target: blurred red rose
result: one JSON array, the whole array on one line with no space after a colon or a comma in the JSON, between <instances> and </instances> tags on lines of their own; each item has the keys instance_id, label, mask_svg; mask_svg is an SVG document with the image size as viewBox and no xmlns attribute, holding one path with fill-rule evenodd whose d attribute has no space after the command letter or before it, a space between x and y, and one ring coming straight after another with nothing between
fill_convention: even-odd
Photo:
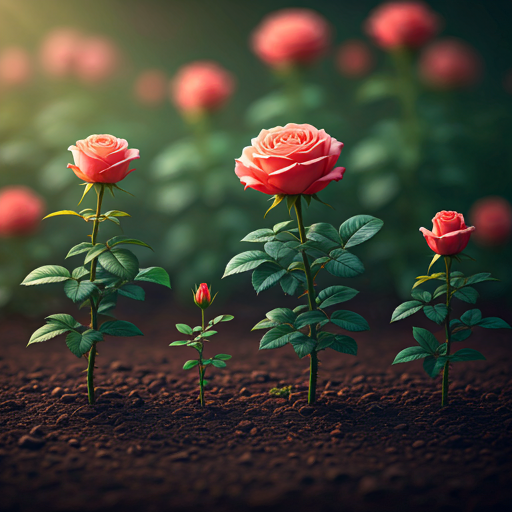
<instances>
[{"instance_id":1,"label":"blurred red rose","mask_svg":"<svg viewBox=\"0 0 512 512\"><path fill-rule=\"evenodd\" d=\"M498 196L489 196L476 201L473 205L470 211L470 218L477 229L475 233L475 239L483 245L499 245L509 240L512 234L512 206L505 198Z\"/></svg>"},{"instance_id":2,"label":"blurred red rose","mask_svg":"<svg viewBox=\"0 0 512 512\"><path fill-rule=\"evenodd\" d=\"M244 148L242 155L236 162L235 172L247 189L251 188L270 195L283 194L288 195L303 194L312 195L322 190L332 181L338 181L342 179L345 169L341 167L334 167L340 155L343 145L324 131L307 124L296 124L290 123L283 127L279 126L268 130L262 130L257 138L252 139L252 145Z\"/></svg>"},{"instance_id":3,"label":"blurred red rose","mask_svg":"<svg viewBox=\"0 0 512 512\"><path fill-rule=\"evenodd\" d=\"M232 74L216 63L211 61L197 61L184 66L181 68L171 82L171 98L178 109L184 112L191 113L200 113L206 111L211 111L220 108L232 96L235 86L235 81Z\"/></svg>"},{"instance_id":4,"label":"blurred red rose","mask_svg":"<svg viewBox=\"0 0 512 512\"><path fill-rule=\"evenodd\" d=\"M423 45L437 33L440 23L438 15L425 3L416 1L386 2L372 11L364 26L366 32L375 42L379 46L387 50L405 47L410 48L417 48Z\"/></svg>"},{"instance_id":5,"label":"blurred red rose","mask_svg":"<svg viewBox=\"0 0 512 512\"><path fill-rule=\"evenodd\" d=\"M8 186L0 189L0 236L6 237L13 236L29 235L36 231L39 225L44 212L45 205L43 199L30 188L23 186Z\"/></svg>"},{"instance_id":6,"label":"blurred red rose","mask_svg":"<svg viewBox=\"0 0 512 512\"><path fill-rule=\"evenodd\" d=\"M2 50L0 54L0 84L7 86L18 86L23 85L29 81L32 75L32 66L31 59L27 51L20 47L10 47Z\"/></svg>"},{"instance_id":7,"label":"blurred red rose","mask_svg":"<svg viewBox=\"0 0 512 512\"><path fill-rule=\"evenodd\" d=\"M327 52L331 42L331 27L325 18L313 10L300 8L290 8L277 11L267 15L254 31L252 35L251 44L254 53L263 61L273 67L285 67L295 64L310 64Z\"/></svg>"},{"instance_id":8,"label":"blurred red rose","mask_svg":"<svg viewBox=\"0 0 512 512\"><path fill-rule=\"evenodd\" d=\"M75 165L69 163L67 167L72 169L76 176L88 183L116 183L124 179L124 178L135 169L129 169L133 160L140 158L138 149L128 149L128 141L104 133L103 135L92 135L83 140L76 141L76 146L71 145L68 149L72 152Z\"/></svg>"},{"instance_id":9,"label":"blurred red rose","mask_svg":"<svg viewBox=\"0 0 512 512\"><path fill-rule=\"evenodd\" d=\"M163 71L156 69L150 69L143 72L137 77L134 88L135 95L139 102L147 106L158 106L165 100L167 91L167 77Z\"/></svg>"},{"instance_id":10,"label":"blurred red rose","mask_svg":"<svg viewBox=\"0 0 512 512\"><path fill-rule=\"evenodd\" d=\"M351 77L360 77L364 76L370 72L374 66L374 57L369 47L365 42L357 40L349 40L344 43L338 48L336 60L338 70L344 75Z\"/></svg>"},{"instance_id":11,"label":"blurred red rose","mask_svg":"<svg viewBox=\"0 0 512 512\"><path fill-rule=\"evenodd\" d=\"M78 31L72 28L59 28L49 33L43 41L40 50L40 62L43 69L47 74L53 77L60 78L71 76L74 72L77 58L80 48L82 36Z\"/></svg>"},{"instance_id":12,"label":"blurred red rose","mask_svg":"<svg viewBox=\"0 0 512 512\"><path fill-rule=\"evenodd\" d=\"M430 248L436 253L445 256L455 255L463 251L469 241L471 234L475 229L473 226L469 227L466 226L463 215L454 211L442 211L437 213L432 220L433 224L432 232L423 227L420 230L424 236Z\"/></svg>"},{"instance_id":13,"label":"blurred red rose","mask_svg":"<svg viewBox=\"0 0 512 512\"><path fill-rule=\"evenodd\" d=\"M112 78L118 71L120 67L120 53L116 45L109 39L105 37L93 36L82 40L80 44L76 60L76 73L79 79L89 84L96 84Z\"/></svg>"},{"instance_id":14,"label":"blurred red rose","mask_svg":"<svg viewBox=\"0 0 512 512\"><path fill-rule=\"evenodd\" d=\"M419 73L423 80L429 85L435 88L442 89L452 89L470 86L476 83L481 77L483 65L479 54L469 45L463 41L451 38L435 42L425 49L420 57L419 66Z\"/></svg>"}]
</instances>

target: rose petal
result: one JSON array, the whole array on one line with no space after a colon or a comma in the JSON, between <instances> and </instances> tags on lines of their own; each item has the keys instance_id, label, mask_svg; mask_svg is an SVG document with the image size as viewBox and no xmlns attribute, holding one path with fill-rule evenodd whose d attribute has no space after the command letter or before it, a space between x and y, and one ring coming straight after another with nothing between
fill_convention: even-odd
<instances>
[{"instance_id":1,"label":"rose petal","mask_svg":"<svg viewBox=\"0 0 512 512\"><path fill-rule=\"evenodd\" d=\"M327 187L328 184L332 181L338 181L342 179L346 169L343 167L337 167L327 174L310 185L303 193L309 195L315 194Z\"/></svg>"}]
</instances>

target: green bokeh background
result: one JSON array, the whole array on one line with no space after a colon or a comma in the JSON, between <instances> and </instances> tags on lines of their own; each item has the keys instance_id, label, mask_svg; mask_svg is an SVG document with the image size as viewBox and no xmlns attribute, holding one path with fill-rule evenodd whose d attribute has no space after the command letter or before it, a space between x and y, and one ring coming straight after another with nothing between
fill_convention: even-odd
<instances>
[{"instance_id":1,"label":"green bokeh background","mask_svg":"<svg viewBox=\"0 0 512 512\"><path fill-rule=\"evenodd\" d=\"M384 231L360 253L368 270L359 286L378 293L391 290L405 296L414 276L425 272L431 254L418 231L419 226L431 227L430 220L439 209L454 209L466 214L477 198L497 194L512 200L510 95L503 88L504 74L512 68L511 3L504 1L432 1L427 3L444 18L441 35L463 38L477 49L485 61L485 75L480 85L461 92L437 93L419 88L417 110L424 138L420 164L414 168L414 189L405 189L400 169L407 166L408 148L402 132L400 106L395 89L384 86L395 75L390 58L375 47L376 71L361 80L341 77L334 64L335 47L350 38L366 39L360 27L377 1L256 2L234 1L154 1L0 0L0 49L16 44L25 48L36 58L43 36L56 27L74 27L86 33L109 36L120 47L124 60L121 74L106 83L88 87L74 80L51 81L38 69L28 86L0 91L0 185L26 184L45 197L48 211L74 208L82 191L78 180L65 166L72 158L66 147L93 133L109 133L125 138L142 153L136 171L120 184L136 197L119 194L105 206L128 211L133 217L123 221L124 232L152 244L156 253L140 251L141 266L160 265L169 271L177 296L187 295L194 283L208 281L227 298L243 286L250 294L248 279L241 276L220 281L225 264L234 254L252 248L238 242L247 232L288 219L284 207L275 209L263 220L268 197L242 187L233 172L234 160L259 130L288 122L307 122L323 129L346 144L338 164L348 167L344 180L327 188L320 196L335 207L334 211L314 203L306 213L307 223L325 221L337 225L354 214L367 213L385 219ZM250 51L248 35L268 12L291 6L313 8L326 17L335 29L333 51L302 75L303 103L300 113L288 110L282 82ZM193 132L169 101L157 108L144 107L134 98L133 85L138 74L149 68L160 68L171 78L181 66L196 59L213 59L235 74L238 88L229 104L211 118L206 158L200 159ZM33 314L42 300L46 303L61 291L58 286L24 290L17 285L37 265L62 263L70 246L85 240L91 226L69 216L44 221L38 233L30 238L1 240L0 304L5 310L20 309ZM467 262L467 273L490 271L502 279L488 291L502 297L511 285L510 243L496 248L479 247L471 242L468 251L479 263ZM115 226L102 227L101 237L120 233ZM92 206L92 193L83 208Z\"/></svg>"}]
</instances>

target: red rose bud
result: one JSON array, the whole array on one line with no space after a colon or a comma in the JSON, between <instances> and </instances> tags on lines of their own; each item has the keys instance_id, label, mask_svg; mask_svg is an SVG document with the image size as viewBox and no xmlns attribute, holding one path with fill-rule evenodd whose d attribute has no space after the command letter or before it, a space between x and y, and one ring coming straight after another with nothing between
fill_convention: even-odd
<instances>
[{"instance_id":1,"label":"red rose bud","mask_svg":"<svg viewBox=\"0 0 512 512\"><path fill-rule=\"evenodd\" d=\"M337 67L341 74L350 77L362 77L368 74L372 69L374 65L374 58L368 46L365 42L357 40L349 40L342 44L338 49L336 61Z\"/></svg>"},{"instance_id":2,"label":"red rose bud","mask_svg":"<svg viewBox=\"0 0 512 512\"><path fill-rule=\"evenodd\" d=\"M235 87L235 81L232 74L215 62L207 61L197 61L182 67L171 82L171 98L173 102L181 112L194 114L212 111L222 107L232 95Z\"/></svg>"},{"instance_id":3,"label":"red rose bud","mask_svg":"<svg viewBox=\"0 0 512 512\"><path fill-rule=\"evenodd\" d=\"M212 302L211 298L211 294L207 284L206 283L202 283L195 292L194 299L195 304L202 309L206 309Z\"/></svg>"},{"instance_id":4,"label":"red rose bud","mask_svg":"<svg viewBox=\"0 0 512 512\"><path fill-rule=\"evenodd\" d=\"M30 235L37 230L44 212L44 202L40 196L27 187L21 186L9 186L0 190L0 236L4 237Z\"/></svg>"},{"instance_id":5,"label":"red rose bud","mask_svg":"<svg viewBox=\"0 0 512 512\"><path fill-rule=\"evenodd\" d=\"M481 77L483 65L480 56L471 46L464 42L454 38L437 41L424 50L419 63L419 73L424 82L432 87L439 89L453 89L467 87L477 83Z\"/></svg>"},{"instance_id":6,"label":"red rose bud","mask_svg":"<svg viewBox=\"0 0 512 512\"><path fill-rule=\"evenodd\" d=\"M433 225L432 232L423 227L420 230L425 238L430 248L436 253L443 256L448 256L455 255L463 251L467 245L472 232L475 230L475 226L467 227L462 214L452 211L441 211L432 219Z\"/></svg>"},{"instance_id":7,"label":"red rose bud","mask_svg":"<svg viewBox=\"0 0 512 512\"><path fill-rule=\"evenodd\" d=\"M473 205L470 211L470 217L476 229L475 236L476 241L483 245L492 246L500 245L506 242L511 238L512 232L512 206L507 200L502 197L496 196L489 196L476 201Z\"/></svg>"},{"instance_id":8,"label":"red rose bud","mask_svg":"<svg viewBox=\"0 0 512 512\"><path fill-rule=\"evenodd\" d=\"M331 42L331 27L325 18L313 10L302 8L289 8L274 12L265 17L252 34L251 46L255 54L265 63L276 68L282 68L297 64L311 64L327 52Z\"/></svg>"},{"instance_id":9,"label":"red rose bud","mask_svg":"<svg viewBox=\"0 0 512 512\"><path fill-rule=\"evenodd\" d=\"M389 50L400 48L419 48L434 36L439 28L440 20L437 14L431 10L429 6L422 2L414 1L406 1L402 2L391 2L382 4L372 11L364 26L366 32L375 42L379 46L384 49Z\"/></svg>"}]
</instances>

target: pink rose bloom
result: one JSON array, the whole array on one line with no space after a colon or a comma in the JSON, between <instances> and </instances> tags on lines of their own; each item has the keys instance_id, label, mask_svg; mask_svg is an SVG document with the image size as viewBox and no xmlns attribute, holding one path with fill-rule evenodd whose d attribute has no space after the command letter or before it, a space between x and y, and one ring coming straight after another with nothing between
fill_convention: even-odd
<instances>
[{"instance_id":1,"label":"pink rose bloom","mask_svg":"<svg viewBox=\"0 0 512 512\"><path fill-rule=\"evenodd\" d=\"M135 169L129 169L133 160L140 158L138 149L128 149L128 142L111 135L103 134L105 135L92 135L83 140L76 141L76 146L71 146L67 149L72 152L75 164L67 164L79 178L88 183L106 183L113 184L122 180Z\"/></svg>"},{"instance_id":2,"label":"pink rose bloom","mask_svg":"<svg viewBox=\"0 0 512 512\"><path fill-rule=\"evenodd\" d=\"M174 78L171 83L171 96L174 103L178 109L184 112L192 112L194 113L215 110L223 106L233 93L235 85L233 75L218 64L211 61L197 61L184 66L180 69Z\"/></svg>"},{"instance_id":3,"label":"pink rose bloom","mask_svg":"<svg viewBox=\"0 0 512 512\"><path fill-rule=\"evenodd\" d=\"M476 228L475 239L483 245L495 246L503 244L511 238L512 232L512 206L505 198L498 196L490 196L478 200L473 205L470 211L470 217Z\"/></svg>"},{"instance_id":4,"label":"pink rose bloom","mask_svg":"<svg viewBox=\"0 0 512 512\"><path fill-rule=\"evenodd\" d=\"M270 195L290 195L301 194L312 195L322 190L332 181L338 181L342 179L345 169L341 167L334 167L340 155L343 144L327 134L324 130L320 130L308 124L296 124L290 123L283 127L279 126L268 130L262 130L257 138L252 139L252 145L244 148L242 155L236 162L235 172L246 189L251 188Z\"/></svg>"},{"instance_id":5,"label":"pink rose bloom","mask_svg":"<svg viewBox=\"0 0 512 512\"><path fill-rule=\"evenodd\" d=\"M331 39L331 27L325 18L313 10L301 8L289 8L274 12L265 17L252 34L251 45L253 51L261 60L273 67L285 67L295 64L310 64L326 53L330 45Z\"/></svg>"},{"instance_id":6,"label":"pink rose bloom","mask_svg":"<svg viewBox=\"0 0 512 512\"><path fill-rule=\"evenodd\" d=\"M404 47L411 48L417 48L423 45L437 33L440 23L438 15L432 11L427 4L418 1L386 2L372 11L364 26L366 32L375 42L380 47L387 50Z\"/></svg>"},{"instance_id":7,"label":"pink rose bloom","mask_svg":"<svg viewBox=\"0 0 512 512\"><path fill-rule=\"evenodd\" d=\"M419 62L419 73L423 80L429 85L435 88L442 89L452 89L470 86L476 83L481 76L483 67L481 59L479 55L471 46L464 42L454 38L437 41L424 50Z\"/></svg>"},{"instance_id":8,"label":"pink rose bloom","mask_svg":"<svg viewBox=\"0 0 512 512\"><path fill-rule=\"evenodd\" d=\"M469 241L471 234L475 229L473 226L469 227L466 226L463 215L454 211L442 211L437 213L432 220L433 224L432 232L422 227L420 229L430 248L436 253L445 256L455 255L463 251Z\"/></svg>"},{"instance_id":9,"label":"pink rose bloom","mask_svg":"<svg viewBox=\"0 0 512 512\"><path fill-rule=\"evenodd\" d=\"M374 65L374 58L368 46L365 42L357 40L349 40L342 44L338 50L336 60L337 67L341 74L351 77L361 77L366 75L370 72Z\"/></svg>"},{"instance_id":10,"label":"pink rose bloom","mask_svg":"<svg viewBox=\"0 0 512 512\"><path fill-rule=\"evenodd\" d=\"M96 84L109 79L116 74L120 66L120 54L118 49L114 43L108 38L95 36L85 39L81 41L76 61L76 75L83 81L89 84Z\"/></svg>"},{"instance_id":11,"label":"pink rose bloom","mask_svg":"<svg viewBox=\"0 0 512 512\"><path fill-rule=\"evenodd\" d=\"M141 73L136 80L134 88L135 95L139 102L147 106L159 106L165 99L167 91L167 77L163 71L156 69L150 69Z\"/></svg>"},{"instance_id":12,"label":"pink rose bloom","mask_svg":"<svg viewBox=\"0 0 512 512\"><path fill-rule=\"evenodd\" d=\"M8 186L0 190L0 236L8 237L11 236L19 236L32 234L39 226L45 208L43 199L32 190L23 186Z\"/></svg>"},{"instance_id":13,"label":"pink rose bloom","mask_svg":"<svg viewBox=\"0 0 512 512\"><path fill-rule=\"evenodd\" d=\"M8 86L18 86L23 85L29 81L32 75L32 66L30 57L27 51L19 47L10 47L2 50L0 54L0 84Z\"/></svg>"},{"instance_id":14,"label":"pink rose bloom","mask_svg":"<svg viewBox=\"0 0 512 512\"><path fill-rule=\"evenodd\" d=\"M48 75L57 78L61 78L71 76L74 72L77 59L80 49L82 39L82 35L76 30L72 28L59 28L49 33L43 41L40 50L40 62L43 69Z\"/></svg>"}]
</instances>

